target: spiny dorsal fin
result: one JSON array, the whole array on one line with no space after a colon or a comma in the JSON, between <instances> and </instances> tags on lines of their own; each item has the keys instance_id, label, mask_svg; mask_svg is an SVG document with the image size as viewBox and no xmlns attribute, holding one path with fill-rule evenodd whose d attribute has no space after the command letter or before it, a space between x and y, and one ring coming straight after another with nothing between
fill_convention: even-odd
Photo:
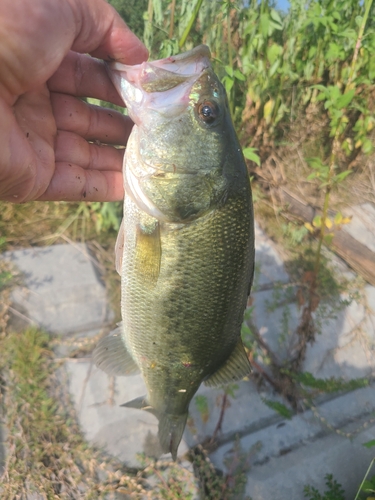
<instances>
[{"instance_id":1,"label":"spiny dorsal fin","mask_svg":"<svg viewBox=\"0 0 375 500\"><path fill-rule=\"evenodd\" d=\"M119 323L119 326L106 337L100 340L93 353L93 360L96 366L110 375L124 376L137 373L140 371L137 365L126 348L122 336L122 323Z\"/></svg>"},{"instance_id":2,"label":"spiny dorsal fin","mask_svg":"<svg viewBox=\"0 0 375 500\"><path fill-rule=\"evenodd\" d=\"M217 371L203 382L207 387L215 387L220 386L240 380L251 373L251 366L243 346L241 338L239 339L231 355Z\"/></svg>"},{"instance_id":3,"label":"spiny dorsal fin","mask_svg":"<svg viewBox=\"0 0 375 500\"><path fill-rule=\"evenodd\" d=\"M161 250L160 230L160 226L157 221L152 227L144 227L140 225L137 226L136 247L136 266L140 275L145 277L149 283L156 283L160 272Z\"/></svg>"},{"instance_id":4,"label":"spiny dorsal fin","mask_svg":"<svg viewBox=\"0 0 375 500\"><path fill-rule=\"evenodd\" d=\"M116 270L121 277L122 268L123 252L124 246L125 240L124 242L125 237L124 230L124 219L123 217L120 227L115 246L115 260Z\"/></svg>"}]
</instances>

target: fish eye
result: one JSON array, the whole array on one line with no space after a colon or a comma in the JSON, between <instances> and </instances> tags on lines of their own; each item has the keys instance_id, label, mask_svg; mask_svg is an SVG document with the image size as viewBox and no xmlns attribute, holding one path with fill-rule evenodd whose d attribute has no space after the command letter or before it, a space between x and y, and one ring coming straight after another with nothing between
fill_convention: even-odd
<instances>
[{"instance_id":1,"label":"fish eye","mask_svg":"<svg viewBox=\"0 0 375 500\"><path fill-rule=\"evenodd\" d=\"M202 101L198 106L198 114L199 118L207 124L209 125L213 123L217 118L219 114L219 110L217 104L210 101Z\"/></svg>"}]
</instances>

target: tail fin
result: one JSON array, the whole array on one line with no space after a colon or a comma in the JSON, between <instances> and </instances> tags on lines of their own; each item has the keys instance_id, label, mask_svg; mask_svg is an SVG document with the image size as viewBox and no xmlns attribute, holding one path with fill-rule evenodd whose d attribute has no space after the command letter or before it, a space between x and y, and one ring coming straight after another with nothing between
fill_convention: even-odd
<instances>
[{"instance_id":1,"label":"tail fin","mask_svg":"<svg viewBox=\"0 0 375 500\"><path fill-rule=\"evenodd\" d=\"M148 404L147 397L140 397L121 405L121 406L126 407L140 409L151 413L159 419L159 427L158 436L163 453L171 453L173 460L176 460L177 456L178 447L182 438L188 416L187 412L181 415L161 414Z\"/></svg>"},{"instance_id":2,"label":"tail fin","mask_svg":"<svg viewBox=\"0 0 375 500\"><path fill-rule=\"evenodd\" d=\"M188 413L180 415L159 415L159 430L158 434L160 443L163 451L165 453L171 452L173 460L176 460L178 447L182 438L183 432L187 421Z\"/></svg>"}]
</instances>

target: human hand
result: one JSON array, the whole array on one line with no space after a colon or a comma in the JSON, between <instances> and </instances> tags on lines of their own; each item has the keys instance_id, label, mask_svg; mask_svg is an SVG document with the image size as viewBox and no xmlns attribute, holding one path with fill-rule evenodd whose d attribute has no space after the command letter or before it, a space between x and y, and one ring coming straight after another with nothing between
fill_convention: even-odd
<instances>
[{"instance_id":1,"label":"human hand","mask_svg":"<svg viewBox=\"0 0 375 500\"><path fill-rule=\"evenodd\" d=\"M103 61L94 58L115 59L126 64L140 63L147 58L147 50L111 6L102 0L0 0L0 199L16 202L35 200L67 200L110 201L123 199L122 164L123 152L109 145L101 146L100 143L125 145L132 126L131 120L116 111L89 105L76 97L91 97L123 105L107 74Z\"/></svg>"}]
</instances>

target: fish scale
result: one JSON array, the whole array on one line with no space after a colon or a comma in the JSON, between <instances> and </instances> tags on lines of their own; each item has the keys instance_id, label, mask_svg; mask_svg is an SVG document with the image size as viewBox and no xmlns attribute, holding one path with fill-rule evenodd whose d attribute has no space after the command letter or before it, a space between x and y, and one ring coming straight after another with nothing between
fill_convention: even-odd
<instances>
[{"instance_id":1,"label":"fish scale","mask_svg":"<svg viewBox=\"0 0 375 500\"><path fill-rule=\"evenodd\" d=\"M140 370L147 388L147 394L124 405L152 412L159 420L159 439L164 452L170 451L175 459L187 418L189 403L202 382L210 386L219 386L242 378L250 372L250 365L240 337L241 326L254 271L254 234L252 201L248 173L233 126L224 89L210 66L208 48L201 46L185 54L133 67L115 64L110 74L121 93L136 124L129 139L124 161L125 198L124 203L124 219L117 243L117 269L121 272L122 304L122 323L113 334L100 342L94 353L94 362L110 374L125 375Z\"/></svg>"}]
</instances>

